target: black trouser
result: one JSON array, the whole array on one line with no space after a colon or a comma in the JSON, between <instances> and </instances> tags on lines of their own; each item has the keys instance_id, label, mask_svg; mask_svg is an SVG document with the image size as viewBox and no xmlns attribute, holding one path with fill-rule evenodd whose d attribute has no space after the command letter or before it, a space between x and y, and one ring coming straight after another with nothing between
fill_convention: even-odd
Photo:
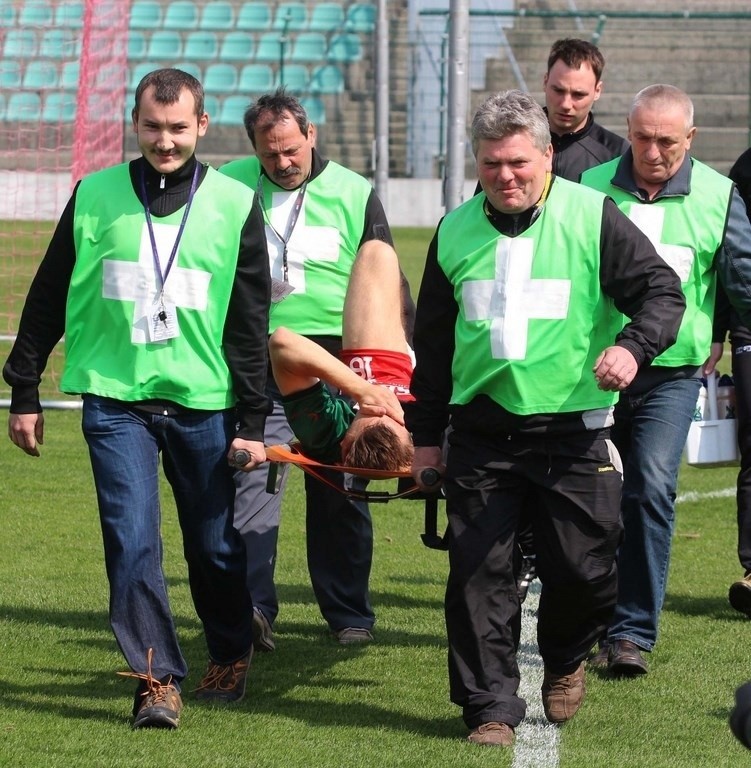
<instances>
[{"instance_id":1,"label":"black trouser","mask_svg":"<svg viewBox=\"0 0 751 768\"><path fill-rule=\"evenodd\" d=\"M546 668L563 675L576 669L608 625L617 595L615 557L622 531L619 508L621 485L620 462L606 431L578 433L567 437L482 437L455 432L450 435L445 483L449 524L449 572L445 604L448 639L451 700L463 708L464 722L472 729L484 722L499 721L515 727L523 719L527 705L517 694L520 679L516 656L521 614L513 570L513 555L520 512L525 506L532 516L538 571L542 586L538 617L538 643Z\"/></svg>"},{"instance_id":2,"label":"black trouser","mask_svg":"<svg viewBox=\"0 0 751 768\"><path fill-rule=\"evenodd\" d=\"M740 342L735 337L731 337L732 355L732 370L734 378L738 432L738 443L741 457L740 468L737 479L737 506L738 552L739 561L746 573L751 572L751 344Z\"/></svg>"}]
</instances>

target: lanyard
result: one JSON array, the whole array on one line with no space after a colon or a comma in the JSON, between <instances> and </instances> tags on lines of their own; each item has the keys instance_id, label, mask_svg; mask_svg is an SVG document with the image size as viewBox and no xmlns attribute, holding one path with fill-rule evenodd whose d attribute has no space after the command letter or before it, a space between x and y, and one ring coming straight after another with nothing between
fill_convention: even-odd
<instances>
[{"instance_id":1,"label":"lanyard","mask_svg":"<svg viewBox=\"0 0 751 768\"><path fill-rule=\"evenodd\" d=\"M164 272L162 272L147 195L144 170L141 166L140 180L145 214L151 245L155 271L159 279L159 293L162 310L159 314L159 319L163 321L167 319L163 307L163 301L164 287L174 262L196 189L201 165L196 161L188 199L173 247Z\"/></svg>"},{"instance_id":2,"label":"lanyard","mask_svg":"<svg viewBox=\"0 0 751 768\"><path fill-rule=\"evenodd\" d=\"M261 174L258 179L257 188L256 192L258 196L265 220L267 224L281 243L283 247L282 255L283 275L283 281L288 284L288 244L297 222L302 206L307 183L307 179L300 188L292 210L288 219L284 235L278 232L271 222L265 207L264 201L263 182L263 177Z\"/></svg>"}]
</instances>

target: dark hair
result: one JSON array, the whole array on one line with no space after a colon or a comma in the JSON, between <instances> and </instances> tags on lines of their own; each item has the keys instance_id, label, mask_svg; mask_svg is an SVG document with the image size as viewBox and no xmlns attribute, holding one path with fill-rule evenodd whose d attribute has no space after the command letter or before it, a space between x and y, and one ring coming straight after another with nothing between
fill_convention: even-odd
<instances>
[{"instance_id":1,"label":"dark hair","mask_svg":"<svg viewBox=\"0 0 751 768\"><path fill-rule=\"evenodd\" d=\"M193 95L195 104L195 113L198 118L204 113L204 89L200 82L190 74L181 70L173 68L165 68L152 71L143 77L136 88L133 116L137 117L141 98L146 89L154 86L154 100L161 104L173 104L178 101L183 90L187 90Z\"/></svg>"},{"instance_id":2,"label":"dark hair","mask_svg":"<svg viewBox=\"0 0 751 768\"><path fill-rule=\"evenodd\" d=\"M345 459L345 463L353 467L391 471L402 471L411 467L414 453L414 449L411 443L407 444L401 441L395 431L386 424L379 422L364 428L361 433L353 442Z\"/></svg>"},{"instance_id":3,"label":"dark hair","mask_svg":"<svg viewBox=\"0 0 751 768\"><path fill-rule=\"evenodd\" d=\"M276 91L261 96L247 108L244 114L243 121L245 129L253 147L256 148L255 134L256 128L263 131L272 128L285 117L287 113L295 120L302 134L307 135L310 122L307 113L297 98L287 93L285 87L281 86Z\"/></svg>"},{"instance_id":4,"label":"dark hair","mask_svg":"<svg viewBox=\"0 0 751 768\"><path fill-rule=\"evenodd\" d=\"M565 38L557 41L552 45L547 62L547 71L549 72L558 59L562 60L565 65L573 69L578 69L585 63L589 64L595 76L595 83L599 82L605 65L604 57L596 45L584 40L575 38Z\"/></svg>"}]
</instances>

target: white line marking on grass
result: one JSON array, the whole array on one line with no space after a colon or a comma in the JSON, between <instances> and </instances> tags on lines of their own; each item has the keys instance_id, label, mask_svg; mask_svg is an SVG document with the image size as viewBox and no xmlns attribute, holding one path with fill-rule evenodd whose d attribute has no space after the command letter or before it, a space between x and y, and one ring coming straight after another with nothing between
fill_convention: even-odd
<instances>
[{"instance_id":1,"label":"white line marking on grass","mask_svg":"<svg viewBox=\"0 0 751 768\"><path fill-rule=\"evenodd\" d=\"M541 586L539 580L534 580L530 586L527 597L522 607L522 623L520 647L517 657L521 676L519 695L527 701L527 711L525 719L516 729L516 738L512 768L556 768L559 764L559 727L548 722L544 714L540 690L543 678L543 664L540 657L536 639L537 611Z\"/></svg>"},{"instance_id":2,"label":"white line marking on grass","mask_svg":"<svg viewBox=\"0 0 751 768\"><path fill-rule=\"evenodd\" d=\"M717 498L723 498L734 497L736 494L736 487L726 488L713 491L702 492L688 491L676 497L676 504L699 501L704 499Z\"/></svg>"}]
</instances>

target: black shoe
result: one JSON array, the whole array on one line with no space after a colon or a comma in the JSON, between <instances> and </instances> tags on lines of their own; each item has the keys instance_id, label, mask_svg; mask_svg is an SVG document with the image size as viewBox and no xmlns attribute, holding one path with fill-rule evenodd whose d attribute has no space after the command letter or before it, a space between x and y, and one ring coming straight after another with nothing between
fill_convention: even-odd
<instances>
[{"instance_id":1,"label":"black shoe","mask_svg":"<svg viewBox=\"0 0 751 768\"><path fill-rule=\"evenodd\" d=\"M609 655L608 670L612 675L620 677L634 677L648 673L648 666L645 660L642 656L642 649L631 641L623 639L613 641L611 645Z\"/></svg>"},{"instance_id":2,"label":"black shoe","mask_svg":"<svg viewBox=\"0 0 751 768\"><path fill-rule=\"evenodd\" d=\"M524 602L528 593L529 587L531 583L536 577L536 556L533 554L522 555L518 573L516 577L516 583L517 591L520 603Z\"/></svg>"},{"instance_id":3,"label":"black shoe","mask_svg":"<svg viewBox=\"0 0 751 768\"><path fill-rule=\"evenodd\" d=\"M263 613L259 608L254 607L252 621L252 632L254 649L261 652L273 652L275 649L275 640L271 624Z\"/></svg>"},{"instance_id":4,"label":"black shoe","mask_svg":"<svg viewBox=\"0 0 751 768\"><path fill-rule=\"evenodd\" d=\"M728 598L731 605L735 610L740 612L751 618L751 574L747 574L744 578L733 583L730 587L728 593Z\"/></svg>"}]
</instances>

